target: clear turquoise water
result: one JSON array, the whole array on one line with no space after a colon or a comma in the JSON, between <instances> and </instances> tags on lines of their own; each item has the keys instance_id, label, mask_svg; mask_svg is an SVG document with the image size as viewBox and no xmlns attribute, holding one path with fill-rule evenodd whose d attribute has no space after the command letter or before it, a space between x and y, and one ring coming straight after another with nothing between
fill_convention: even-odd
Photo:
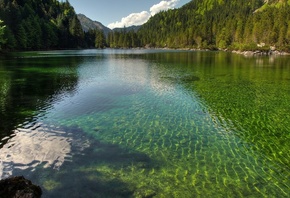
<instances>
[{"instance_id":1,"label":"clear turquoise water","mask_svg":"<svg viewBox=\"0 0 290 198\"><path fill-rule=\"evenodd\" d=\"M16 58L3 59L0 63L0 104L1 110L0 139L0 177L4 178L13 175L23 175L43 188L43 197L120 197L290 197L290 191L290 132L290 58L286 56L278 57L249 57L221 52L205 52L153 50L81 50L79 51L59 51L15 54Z\"/></svg>"}]
</instances>

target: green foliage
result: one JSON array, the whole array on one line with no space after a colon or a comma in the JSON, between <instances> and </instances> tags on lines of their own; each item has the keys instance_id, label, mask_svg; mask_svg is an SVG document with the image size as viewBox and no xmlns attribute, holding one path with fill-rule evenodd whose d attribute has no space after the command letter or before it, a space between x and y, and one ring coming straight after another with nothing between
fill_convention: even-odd
<instances>
[{"instance_id":1,"label":"green foliage","mask_svg":"<svg viewBox=\"0 0 290 198\"><path fill-rule=\"evenodd\" d=\"M3 49L14 50L32 50L58 48L71 48L86 47L91 48L95 47L99 48L110 47L116 48L155 47L184 48L231 49L259 49L258 44L264 43L266 47L275 46L276 49L281 50L289 49L290 41L290 1L270 0L266 2L263 0L196 0L192 1L178 9L163 11L150 18L150 20L140 28L138 32L122 30L110 32L106 38L103 32L96 30L91 30L85 33L83 31L73 8L68 1L61 2L56 0L16 0L10 1L4 0L0 0L0 18L5 22L6 28L0 30L0 44Z\"/></svg>"},{"instance_id":2,"label":"green foliage","mask_svg":"<svg viewBox=\"0 0 290 198\"><path fill-rule=\"evenodd\" d=\"M94 48L95 46L96 34L96 30L90 29L89 30L89 31L84 33L85 47L88 48Z\"/></svg>"},{"instance_id":3,"label":"green foliage","mask_svg":"<svg viewBox=\"0 0 290 198\"><path fill-rule=\"evenodd\" d=\"M264 43L269 47L274 46L279 50L283 49L290 44L290 5L284 1L271 1L267 4L262 0L209 0L205 1L199 0L194 0L179 9L161 12L150 19L147 23L143 25L138 33L142 46L166 47L179 48L220 48L224 49L228 48L243 49L257 49L257 44Z\"/></svg>"},{"instance_id":4,"label":"green foliage","mask_svg":"<svg viewBox=\"0 0 290 198\"><path fill-rule=\"evenodd\" d=\"M113 48L133 48L140 47L140 40L137 33L133 30L127 31L125 27L123 30L110 32L108 35L107 41L107 45Z\"/></svg>"},{"instance_id":5,"label":"green foliage","mask_svg":"<svg viewBox=\"0 0 290 198\"><path fill-rule=\"evenodd\" d=\"M6 38L5 40L4 36L6 26L1 24L4 22L0 20L0 48L1 50L1 46L6 42Z\"/></svg>"},{"instance_id":6,"label":"green foliage","mask_svg":"<svg viewBox=\"0 0 290 198\"><path fill-rule=\"evenodd\" d=\"M96 30L95 33L96 34L95 37L95 47L98 48L104 48L106 45L106 38L103 32L99 30Z\"/></svg>"},{"instance_id":7,"label":"green foliage","mask_svg":"<svg viewBox=\"0 0 290 198\"><path fill-rule=\"evenodd\" d=\"M84 47L84 34L82 30L81 25L73 8L68 1L62 2L55 0L26 0L28 1L18 0L9 1L5 0L0 0L0 18L3 19L7 27L7 31L5 31L4 36L7 42L3 47L8 50L36 50L41 49L64 48Z\"/></svg>"}]
</instances>

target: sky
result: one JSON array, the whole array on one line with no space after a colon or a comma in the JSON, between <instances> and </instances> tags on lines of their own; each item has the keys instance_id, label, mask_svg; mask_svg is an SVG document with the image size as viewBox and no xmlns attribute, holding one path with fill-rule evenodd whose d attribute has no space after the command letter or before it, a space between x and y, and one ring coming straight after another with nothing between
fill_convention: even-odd
<instances>
[{"instance_id":1,"label":"sky","mask_svg":"<svg viewBox=\"0 0 290 198\"><path fill-rule=\"evenodd\" d=\"M149 18L162 10L166 10L180 7L191 1L189 0L69 0L70 4L75 8L76 13L80 13L85 15L94 21L100 22L104 25L112 29L118 27L130 26L135 25L141 25L146 22Z\"/></svg>"}]
</instances>

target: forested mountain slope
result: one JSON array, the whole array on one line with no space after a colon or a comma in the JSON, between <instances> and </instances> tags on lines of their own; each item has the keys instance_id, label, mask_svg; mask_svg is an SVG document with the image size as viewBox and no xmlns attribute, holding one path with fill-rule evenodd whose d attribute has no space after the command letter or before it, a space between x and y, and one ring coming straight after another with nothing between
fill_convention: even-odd
<instances>
[{"instance_id":1,"label":"forested mountain slope","mask_svg":"<svg viewBox=\"0 0 290 198\"><path fill-rule=\"evenodd\" d=\"M82 30L81 24L73 8L68 1L62 2L55 0L0 0L0 20L5 21L0 26L0 48L7 50L27 50L50 49L77 48L77 47L88 48L96 47L100 48L107 47L126 48L150 46L155 47L186 48L255 50L258 48L262 50L276 49L282 51L290 52L290 0L193 0L179 9L170 10L161 12L155 15L137 31L125 29L121 29L117 31L111 31L107 35L98 29L91 29L86 32ZM2 25L6 25L4 35Z\"/></svg>"},{"instance_id":2,"label":"forested mountain slope","mask_svg":"<svg viewBox=\"0 0 290 198\"><path fill-rule=\"evenodd\" d=\"M193 0L181 8L160 13L151 18L147 23L142 26L138 34L141 41L142 45L149 45L155 47L171 47L178 48L182 47L199 48L220 48L224 49L228 48L245 50L250 49L254 49L258 46L266 49L271 46L281 50L290 51L290 1L284 0L197 0Z\"/></svg>"},{"instance_id":3,"label":"forested mountain slope","mask_svg":"<svg viewBox=\"0 0 290 198\"><path fill-rule=\"evenodd\" d=\"M55 0L0 0L0 20L4 21L4 25L6 25L4 37L6 41L4 45L2 45L2 49L11 50L36 50L41 49L64 48L72 48L79 47L83 45L84 34L79 21L73 7L72 7L68 1L62 2Z\"/></svg>"}]
</instances>

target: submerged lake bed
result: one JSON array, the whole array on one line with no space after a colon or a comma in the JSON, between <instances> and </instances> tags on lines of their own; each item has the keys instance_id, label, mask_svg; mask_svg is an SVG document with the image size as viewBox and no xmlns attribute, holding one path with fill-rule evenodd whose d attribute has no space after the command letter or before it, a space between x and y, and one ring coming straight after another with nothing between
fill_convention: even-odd
<instances>
[{"instance_id":1,"label":"submerged lake bed","mask_svg":"<svg viewBox=\"0 0 290 198\"><path fill-rule=\"evenodd\" d=\"M77 50L18 53L12 57L0 60L0 179L21 174L43 188L43 197L124 197L290 197L290 191L290 56L256 56L250 57L224 52L216 52L161 50Z\"/></svg>"}]
</instances>

